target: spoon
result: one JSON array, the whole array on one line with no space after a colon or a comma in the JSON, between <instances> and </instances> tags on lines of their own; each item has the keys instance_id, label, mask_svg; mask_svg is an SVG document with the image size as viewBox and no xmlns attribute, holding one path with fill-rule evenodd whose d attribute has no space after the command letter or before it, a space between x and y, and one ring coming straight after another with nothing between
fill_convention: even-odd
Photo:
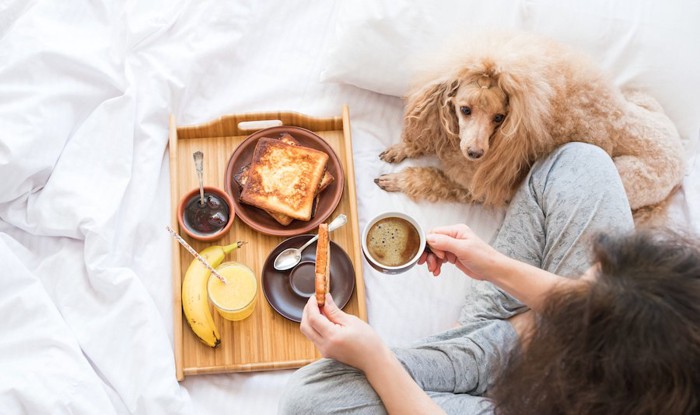
<instances>
[{"instance_id":1,"label":"spoon","mask_svg":"<svg viewBox=\"0 0 700 415\"><path fill-rule=\"evenodd\" d=\"M275 259L273 265L275 269L281 271L290 269L297 265L301 260L301 254L303 250L318 239L318 235L316 235L299 248L288 248L279 253ZM328 231L330 232L341 227L347 223L347 218L345 214L340 214L328 225Z\"/></svg>"},{"instance_id":2,"label":"spoon","mask_svg":"<svg viewBox=\"0 0 700 415\"><path fill-rule=\"evenodd\" d=\"M204 206L205 202L204 194L203 179L203 153L200 151L196 151L198 152L193 153L193 156L198 177L199 181L200 193L200 206Z\"/></svg>"}]
</instances>

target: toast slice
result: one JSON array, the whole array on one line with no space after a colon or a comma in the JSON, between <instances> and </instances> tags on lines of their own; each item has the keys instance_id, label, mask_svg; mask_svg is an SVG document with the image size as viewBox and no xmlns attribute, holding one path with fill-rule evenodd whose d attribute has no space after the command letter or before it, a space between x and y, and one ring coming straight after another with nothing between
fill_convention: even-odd
<instances>
[{"instance_id":1,"label":"toast slice","mask_svg":"<svg viewBox=\"0 0 700 415\"><path fill-rule=\"evenodd\" d=\"M247 174L251 164L247 164L240 169L239 172L234 175L234 180L238 185L241 191L247 182ZM284 226L289 225L294 219L286 215L271 211L264 210L279 223ZM316 212L312 212L312 215Z\"/></svg>"},{"instance_id":2,"label":"toast slice","mask_svg":"<svg viewBox=\"0 0 700 415\"><path fill-rule=\"evenodd\" d=\"M317 193L321 192L331 184L334 180L334 176L326 170L318 189ZM301 145L297 140L288 133L282 133L279 139L283 142L292 145Z\"/></svg>"},{"instance_id":3,"label":"toast slice","mask_svg":"<svg viewBox=\"0 0 700 415\"><path fill-rule=\"evenodd\" d=\"M251 164L247 164L240 169L234 176L234 180L238 185L241 191L245 185L247 181L247 174ZM319 186L319 188L317 192L317 196L331 184L335 180L333 176L327 171L326 171Z\"/></svg>"},{"instance_id":4,"label":"toast slice","mask_svg":"<svg viewBox=\"0 0 700 415\"><path fill-rule=\"evenodd\" d=\"M266 210L284 214L295 219L307 221L311 218L313 202L325 171L329 156L324 152L306 147L287 144L279 140L263 137L257 143L240 198L241 202Z\"/></svg>"},{"instance_id":5,"label":"toast slice","mask_svg":"<svg viewBox=\"0 0 700 415\"><path fill-rule=\"evenodd\" d=\"M317 302L319 306L325 305L325 296L330 290L330 265L331 261L330 242L330 238L327 224L324 223L319 226L316 254L315 271L315 293Z\"/></svg>"},{"instance_id":6,"label":"toast slice","mask_svg":"<svg viewBox=\"0 0 700 415\"><path fill-rule=\"evenodd\" d=\"M320 200L319 194L335 180L332 174L326 171L319 186L312 211L312 218L315 214ZM251 164L247 164L240 169L234 176L234 180L238 185L241 190L244 187L247 181L247 174ZM288 226L294 219L286 215L269 210L265 210L270 216L283 226ZM290 145L301 145L295 138L288 133L282 133L279 138L280 141Z\"/></svg>"}]
</instances>

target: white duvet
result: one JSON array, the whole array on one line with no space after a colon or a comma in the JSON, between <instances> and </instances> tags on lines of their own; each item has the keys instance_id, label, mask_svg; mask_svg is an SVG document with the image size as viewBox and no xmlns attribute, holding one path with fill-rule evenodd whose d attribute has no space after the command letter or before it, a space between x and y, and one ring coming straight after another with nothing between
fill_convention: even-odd
<instances>
[{"instance_id":1,"label":"white duvet","mask_svg":"<svg viewBox=\"0 0 700 415\"><path fill-rule=\"evenodd\" d=\"M400 137L402 100L348 85L318 81L328 62L320 52L336 41L336 24L342 16L342 1L271 2L167 1L66 1L0 0L0 316L0 414L188 414L239 413L272 414L290 371L193 376L178 384L174 372L170 238L165 228L170 210L167 119L172 112L180 125L202 123L224 114L263 111L296 111L315 116L339 115L343 104L350 106L360 224L381 211L396 209L413 215L426 227L465 221L487 239L493 234L503 213L454 204L415 204L399 194L387 194L373 184L375 176L401 168L381 163L376 155ZM395 346L446 328L455 320L468 280L452 269L435 279L420 267L400 276L386 277L364 265L369 320L387 342ZM690 162L684 187L674 200L673 213L677 223L700 231L700 167ZM434 160L422 160L409 163L426 164Z\"/></svg>"}]
</instances>

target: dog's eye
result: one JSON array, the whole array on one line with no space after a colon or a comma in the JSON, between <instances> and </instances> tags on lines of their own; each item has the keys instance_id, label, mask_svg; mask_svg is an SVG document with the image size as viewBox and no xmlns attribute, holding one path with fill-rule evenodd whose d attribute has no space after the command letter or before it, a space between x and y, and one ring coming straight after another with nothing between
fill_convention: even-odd
<instances>
[{"instance_id":1,"label":"dog's eye","mask_svg":"<svg viewBox=\"0 0 700 415\"><path fill-rule=\"evenodd\" d=\"M470 107L462 106L460 108L460 112L465 115L470 115L471 113L471 109Z\"/></svg>"},{"instance_id":2,"label":"dog's eye","mask_svg":"<svg viewBox=\"0 0 700 415\"><path fill-rule=\"evenodd\" d=\"M496 123L500 124L505 119L505 115L501 114L498 114L494 116L493 121Z\"/></svg>"}]
</instances>

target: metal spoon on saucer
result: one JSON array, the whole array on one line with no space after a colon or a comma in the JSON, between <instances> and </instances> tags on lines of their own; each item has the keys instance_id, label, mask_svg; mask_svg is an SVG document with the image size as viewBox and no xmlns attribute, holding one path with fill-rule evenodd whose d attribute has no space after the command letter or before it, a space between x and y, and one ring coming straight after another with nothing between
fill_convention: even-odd
<instances>
[{"instance_id":1,"label":"metal spoon on saucer","mask_svg":"<svg viewBox=\"0 0 700 415\"><path fill-rule=\"evenodd\" d=\"M288 248L278 254L273 263L274 268L281 271L290 269L297 265L301 260L301 254L303 250L318 239L318 235L316 235L299 248ZM341 227L347 223L347 218L345 214L340 214L329 224L328 228L329 232L333 231Z\"/></svg>"}]
</instances>

